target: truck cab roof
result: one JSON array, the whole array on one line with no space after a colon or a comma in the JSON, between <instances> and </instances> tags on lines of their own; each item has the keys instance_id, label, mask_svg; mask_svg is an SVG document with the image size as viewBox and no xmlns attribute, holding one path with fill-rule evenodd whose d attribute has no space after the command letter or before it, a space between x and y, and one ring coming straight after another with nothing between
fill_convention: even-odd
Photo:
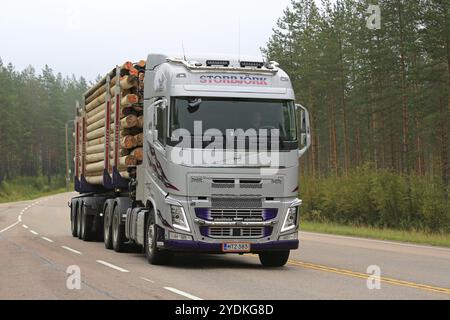
<instances>
[{"instance_id":1,"label":"truck cab roof","mask_svg":"<svg viewBox=\"0 0 450 320\"><path fill-rule=\"evenodd\" d=\"M278 63L266 61L261 57L222 55L191 55L185 58L181 55L151 54L147 58L146 93L146 98L181 96L209 96L232 97L290 100L296 100L289 76L279 67Z\"/></svg>"}]
</instances>

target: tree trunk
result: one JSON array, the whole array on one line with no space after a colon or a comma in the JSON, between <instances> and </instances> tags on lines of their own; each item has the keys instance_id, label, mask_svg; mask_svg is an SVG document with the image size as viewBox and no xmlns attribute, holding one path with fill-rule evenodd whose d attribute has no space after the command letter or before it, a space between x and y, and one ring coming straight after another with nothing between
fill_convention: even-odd
<instances>
[{"instance_id":1,"label":"tree trunk","mask_svg":"<svg viewBox=\"0 0 450 320\"><path fill-rule=\"evenodd\" d=\"M448 200L449 194L449 159L448 154L449 150L448 146L449 124L449 120L450 120L448 108L446 108L445 103L442 98L440 99L441 111L442 115L440 128L441 134L440 133L441 139L441 156L442 178L444 186L444 191L446 199Z\"/></svg>"},{"instance_id":2,"label":"tree trunk","mask_svg":"<svg viewBox=\"0 0 450 320\"><path fill-rule=\"evenodd\" d=\"M403 21L403 8L401 2L402 1L398 1L398 6L400 41L400 56L401 78L402 105L402 128L403 133L402 146L402 154L401 171L404 173L409 174L410 170L409 160L408 156L409 150L409 121L408 98L407 94L406 73L406 63L405 50L404 46L405 40Z\"/></svg>"},{"instance_id":3,"label":"tree trunk","mask_svg":"<svg viewBox=\"0 0 450 320\"><path fill-rule=\"evenodd\" d=\"M331 110L330 111L331 115L330 120L331 118L330 135L330 166L332 171L335 176L338 176L338 158L337 143L336 122L336 97L334 96L332 101L330 105L331 106Z\"/></svg>"}]
</instances>

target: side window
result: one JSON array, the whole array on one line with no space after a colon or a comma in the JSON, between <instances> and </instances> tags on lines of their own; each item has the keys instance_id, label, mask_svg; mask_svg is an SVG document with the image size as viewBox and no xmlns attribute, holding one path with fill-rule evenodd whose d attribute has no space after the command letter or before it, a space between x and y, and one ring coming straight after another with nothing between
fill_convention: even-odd
<instances>
[{"instance_id":1,"label":"side window","mask_svg":"<svg viewBox=\"0 0 450 320\"><path fill-rule=\"evenodd\" d=\"M166 137L167 135L165 122L166 116L165 117L166 109L161 105L160 104L157 108L156 113L157 122L156 129L158 132L158 139L161 144L164 145L166 144Z\"/></svg>"}]
</instances>

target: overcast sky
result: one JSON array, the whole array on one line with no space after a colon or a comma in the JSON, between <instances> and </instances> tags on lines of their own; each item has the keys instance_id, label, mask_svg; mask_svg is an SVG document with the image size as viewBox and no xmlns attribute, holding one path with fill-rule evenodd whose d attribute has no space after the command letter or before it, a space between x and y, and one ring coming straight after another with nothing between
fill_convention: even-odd
<instances>
[{"instance_id":1,"label":"overcast sky","mask_svg":"<svg viewBox=\"0 0 450 320\"><path fill-rule=\"evenodd\" d=\"M12 62L20 71L31 63L39 72L45 64L50 65L53 69L66 75L74 74L92 80L99 74L103 75L114 66L128 60L144 60L149 52L165 52L169 53L182 52L183 41L187 53L220 53L239 54L239 20L241 32L241 55L260 55L260 47L265 46L278 19L291 0L130 0L126 1L110 0L13 0L2 2L0 13L0 56L4 62Z\"/></svg>"}]
</instances>

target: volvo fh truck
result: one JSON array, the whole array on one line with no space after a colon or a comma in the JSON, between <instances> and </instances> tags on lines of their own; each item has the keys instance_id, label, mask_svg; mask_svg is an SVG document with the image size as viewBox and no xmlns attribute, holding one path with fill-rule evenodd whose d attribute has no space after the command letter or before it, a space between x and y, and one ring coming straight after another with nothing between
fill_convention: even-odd
<instances>
[{"instance_id":1,"label":"volvo fh truck","mask_svg":"<svg viewBox=\"0 0 450 320\"><path fill-rule=\"evenodd\" d=\"M131 246L141 247L151 265L162 265L177 257L176 253L235 254L257 254L263 266L282 267L288 262L290 251L299 248L298 232L302 202L299 198L299 160L310 147L311 139L309 113L296 99L290 78L277 64L260 58L214 57L179 57L160 54L150 54L146 61L134 65L139 72L132 68L117 67L85 94L76 119L75 189L80 194L70 202L72 235L86 241L104 240L106 248L120 252ZM126 137L139 132L128 129L129 107L141 113L136 115L141 121L140 145L143 153L141 161L129 161L123 157L128 154ZM131 94L137 95L138 99L129 99Z\"/></svg>"}]
</instances>

